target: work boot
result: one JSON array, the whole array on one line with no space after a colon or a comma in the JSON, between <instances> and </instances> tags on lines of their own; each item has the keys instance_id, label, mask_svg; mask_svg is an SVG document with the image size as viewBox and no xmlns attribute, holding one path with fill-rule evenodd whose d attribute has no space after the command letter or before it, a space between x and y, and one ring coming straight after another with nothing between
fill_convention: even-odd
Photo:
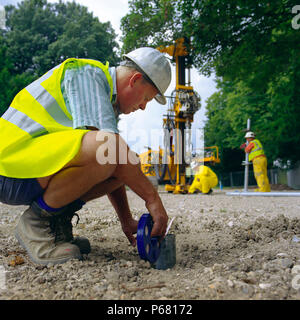
<instances>
[{"instance_id":1,"label":"work boot","mask_svg":"<svg viewBox=\"0 0 300 320\"><path fill-rule=\"evenodd\" d=\"M79 216L75 213L82 208L84 202L79 199L69 204L62 208L59 214L55 214L53 217L54 221L55 219L57 237L59 237L63 241L72 243L78 246L80 250L81 254L88 254L91 252L91 248L90 243L88 239L84 237L76 237L74 238L72 230L73 229L72 220L75 215L77 218L76 226L79 221Z\"/></svg>"},{"instance_id":2,"label":"work boot","mask_svg":"<svg viewBox=\"0 0 300 320\"><path fill-rule=\"evenodd\" d=\"M72 220L75 215L77 218L76 226L77 225L79 221L79 217L77 213L76 212L80 210L83 206L84 202L79 199L77 199L65 207L66 209L62 216L60 224L61 222L62 227L61 229L63 233L65 238L64 238L66 242L70 242L78 246L82 254L88 254L91 252L91 248L89 240L85 237L76 237L74 238L72 230L73 229Z\"/></svg>"},{"instance_id":3,"label":"work boot","mask_svg":"<svg viewBox=\"0 0 300 320\"><path fill-rule=\"evenodd\" d=\"M66 211L54 218L54 219L58 220L56 221L57 227L57 233L59 233L59 237L65 241L65 242L69 242L74 244L78 246L80 250L81 254L89 254L91 250L91 248L90 243L88 239L84 237L76 237L74 238L72 230L73 229L72 220L75 215L77 218L76 226L78 224L79 220L79 216L71 209L72 210L68 209Z\"/></svg>"},{"instance_id":4,"label":"work boot","mask_svg":"<svg viewBox=\"0 0 300 320\"><path fill-rule=\"evenodd\" d=\"M15 233L16 237L20 243L26 250L31 260L38 264L46 265L50 263L57 264L63 263L74 258L82 260L82 256L78 247L74 244L65 241L62 233L57 231L58 227L58 212L56 216L46 211L41 209L36 202L33 202L29 208L23 213L16 227Z\"/></svg>"}]
</instances>

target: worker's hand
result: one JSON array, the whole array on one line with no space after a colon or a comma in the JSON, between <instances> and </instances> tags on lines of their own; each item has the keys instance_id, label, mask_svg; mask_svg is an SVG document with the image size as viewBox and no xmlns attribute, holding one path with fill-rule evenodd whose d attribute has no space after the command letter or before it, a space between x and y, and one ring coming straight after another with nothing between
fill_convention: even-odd
<instances>
[{"instance_id":1,"label":"worker's hand","mask_svg":"<svg viewBox=\"0 0 300 320\"><path fill-rule=\"evenodd\" d=\"M167 227L168 220L168 216L158 195L156 200L149 203L146 203L146 206L149 211L149 212L152 217L154 223L152 228L151 237L157 236L163 238L165 235Z\"/></svg>"},{"instance_id":2,"label":"worker's hand","mask_svg":"<svg viewBox=\"0 0 300 320\"><path fill-rule=\"evenodd\" d=\"M241 145L240 148L241 149L247 148L246 147L246 143L245 143Z\"/></svg>"},{"instance_id":3,"label":"worker's hand","mask_svg":"<svg viewBox=\"0 0 300 320\"><path fill-rule=\"evenodd\" d=\"M133 247L137 246L136 245L136 239L133 235L137 233L138 223L138 221L137 221L133 218L126 221L121 224L122 225L122 229L124 233Z\"/></svg>"}]
</instances>

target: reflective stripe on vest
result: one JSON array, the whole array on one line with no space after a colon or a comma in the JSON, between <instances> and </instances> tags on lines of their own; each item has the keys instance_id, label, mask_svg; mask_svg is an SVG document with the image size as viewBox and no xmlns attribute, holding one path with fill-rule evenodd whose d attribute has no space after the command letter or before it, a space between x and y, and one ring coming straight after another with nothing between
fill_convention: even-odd
<instances>
[{"instance_id":1,"label":"reflective stripe on vest","mask_svg":"<svg viewBox=\"0 0 300 320\"><path fill-rule=\"evenodd\" d=\"M28 133L33 137L39 136L44 134L48 132L43 126L33 120L25 114L22 112L10 107L5 113L2 117L4 119L12 123L18 127L22 130L26 131Z\"/></svg>"},{"instance_id":2,"label":"reflective stripe on vest","mask_svg":"<svg viewBox=\"0 0 300 320\"><path fill-rule=\"evenodd\" d=\"M43 106L54 120L64 126L72 127L72 122L61 109L58 103L52 95L47 91L45 89L41 84L41 83L50 78L53 74L54 70L58 69L62 65L58 65L45 74L41 77L29 85L25 88L33 97L33 98Z\"/></svg>"},{"instance_id":3,"label":"reflective stripe on vest","mask_svg":"<svg viewBox=\"0 0 300 320\"><path fill-rule=\"evenodd\" d=\"M254 143L254 147L249 154L249 161L251 161L256 157L260 155L264 155L264 151L262 145L259 140L255 139L250 142L253 143Z\"/></svg>"}]
</instances>

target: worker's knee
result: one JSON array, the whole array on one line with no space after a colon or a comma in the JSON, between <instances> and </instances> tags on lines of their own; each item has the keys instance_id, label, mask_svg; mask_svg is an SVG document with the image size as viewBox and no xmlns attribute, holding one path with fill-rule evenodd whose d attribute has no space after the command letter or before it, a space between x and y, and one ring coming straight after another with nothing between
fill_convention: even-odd
<instances>
[{"instance_id":1,"label":"worker's knee","mask_svg":"<svg viewBox=\"0 0 300 320\"><path fill-rule=\"evenodd\" d=\"M76 165L92 167L96 169L96 171L100 164L101 167L105 166L108 171L112 174L118 165L127 164L135 165L140 166L139 156L134 152L129 149L128 146L121 136L113 133L101 131L90 131L84 135L79 153L77 155L67 166L76 166Z\"/></svg>"},{"instance_id":2,"label":"worker's knee","mask_svg":"<svg viewBox=\"0 0 300 320\"><path fill-rule=\"evenodd\" d=\"M112 133L108 132L98 131L95 138L96 138L96 142L93 146L96 157L96 160L98 164L102 165L104 164L117 165L119 156L119 140L118 136Z\"/></svg>"},{"instance_id":3,"label":"worker's knee","mask_svg":"<svg viewBox=\"0 0 300 320\"><path fill-rule=\"evenodd\" d=\"M118 152L117 139L116 135L113 133L101 131L90 131L84 135L82 141L80 150L76 157L72 161L80 165L95 164L105 165L103 164L109 164L115 166L117 163Z\"/></svg>"},{"instance_id":4,"label":"worker's knee","mask_svg":"<svg viewBox=\"0 0 300 320\"><path fill-rule=\"evenodd\" d=\"M127 144L121 136L119 135L110 134L99 131L97 134L97 139L101 144L98 146L96 156L97 162L101 164L106 163L119 165L128 164L140 166L140 159L138 154L131 150L129 148Z\"/></svg>"}]
</instances>

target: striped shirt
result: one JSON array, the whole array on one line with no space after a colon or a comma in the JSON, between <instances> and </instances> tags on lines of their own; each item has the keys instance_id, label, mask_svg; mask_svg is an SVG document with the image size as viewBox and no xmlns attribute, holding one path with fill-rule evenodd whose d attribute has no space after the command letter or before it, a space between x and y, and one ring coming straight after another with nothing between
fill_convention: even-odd
<instances>
[{"instance_id":1,"label":"striped shirt","mask_svg":"<svg viewBox=\"0 0 300 320\"><path fill-rule=\"evenodd\" d=\"M100 130L116 133L119 133L118 128L119 112L113 108L114 99L116 98L116 71L115 67L109 68L109 72L113 80L113 94L112 103L110 100L110 87L104 73L101 69L88 64L77 68L68 68L68 64L66 67L65 74L61 84L62 93L68 110L72 116L73 120L73 128L83 129L89 126L94 127Z\"/></svg>"}]
</instances>

